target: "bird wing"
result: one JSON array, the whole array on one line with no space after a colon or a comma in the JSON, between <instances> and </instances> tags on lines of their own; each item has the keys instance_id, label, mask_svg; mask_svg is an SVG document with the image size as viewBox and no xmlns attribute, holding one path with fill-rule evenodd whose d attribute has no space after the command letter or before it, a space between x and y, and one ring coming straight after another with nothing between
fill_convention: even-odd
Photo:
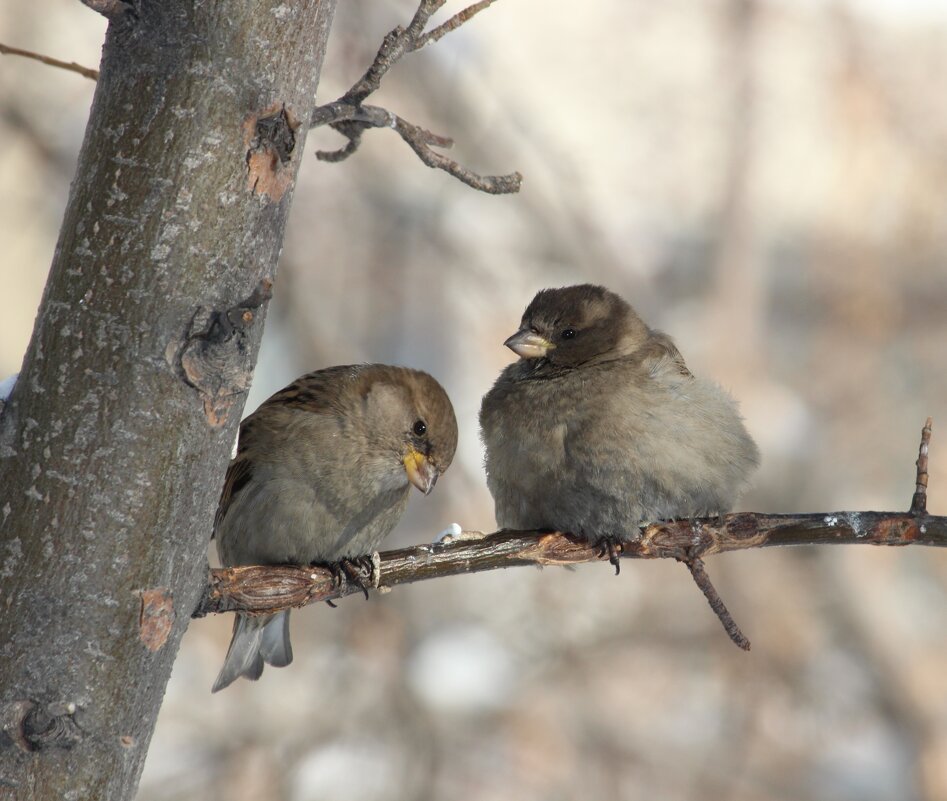
<instances>
[{"instance_id":1,"label":"bird wing","mask_svg":"<svg viewBox=\"0 0 947 801\"><path fill-rule=\"evenodd\" d=\"M338 410L339 400L344 396L339 390L339 385L356 380L371 365L347 365L323 369L303 375L267 399L254 414L249 417L245 423L261 412L266 412L270 407L300 409L317 413L322 413ZM241 439L245 435L241 426Z\"/></svg>"},{"instance_id":2,"label":"bird wing","mask_svg":"<svg viewBox=\"0 0 947 801\"><path fill-rule=\"evenodd\" d=\"M228 509L235 494L248 483L252 475L252 466L249 460L238 453L238 457L231 461L226 474L223 490L214 519L214 534L215 534Z\"/></svg>"},{"instance_id":3,"label":"bird wing","mask_svg":"<svg viewBox=\"0 0 947 801\"><path fill-rule=\"evenodd\" d=\"M355 380L361 371L362 365L329 368L305 374L271 396L241 423L237 455L232 461L227 472L214 523L215 533L226 514L236 494L250 481L252 474L252 460L248 457L257 436L266 436L261 431L273 415L283 415L288 410L312 412L316 414L334 412L337 404L332 401L340 396L336 388L340 382Z\"/></svg>"}]
</instances>

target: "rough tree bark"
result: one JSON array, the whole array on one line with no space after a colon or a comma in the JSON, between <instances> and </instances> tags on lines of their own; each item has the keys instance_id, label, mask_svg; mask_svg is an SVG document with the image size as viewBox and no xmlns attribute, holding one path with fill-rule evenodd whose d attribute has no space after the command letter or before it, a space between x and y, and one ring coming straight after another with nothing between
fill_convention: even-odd
<instances>
[{"instance_id":1,"label":"rough tree bark","mask_svg":"<svg viewBox=\"0 0 947 801\"><path fill-rule=\"evenodd\" d=\"M205 550L220 490L215 477L223 474L244 404L308 127L335 0L232 0L226 4L168 0L114 5L98 84L51 272L19 380L0 421L0 798L123 799L133 797L175 654L206 580Z\"/></svg>"}]
</instances>

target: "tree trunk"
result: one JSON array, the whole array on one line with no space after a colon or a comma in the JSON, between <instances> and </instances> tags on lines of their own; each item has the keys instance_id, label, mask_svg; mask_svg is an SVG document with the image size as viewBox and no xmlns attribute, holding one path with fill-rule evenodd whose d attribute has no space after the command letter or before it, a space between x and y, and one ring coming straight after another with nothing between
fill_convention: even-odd
<instances>
[{"instance_id":1,"label":"tree trunk","mask_svg":"<svg viewBox=\"0 0 947 801\"><path fill-rule=\"evenodd\" d=\"M19 380L0 421L0 798L124 799L133 797L179 642L207 581L206 549L220 488L251 376L307 129L312 110L335 0L233 0L227 3L143 0L110 23L96 93L52 268Z\"/></svg>"}]
</instances>

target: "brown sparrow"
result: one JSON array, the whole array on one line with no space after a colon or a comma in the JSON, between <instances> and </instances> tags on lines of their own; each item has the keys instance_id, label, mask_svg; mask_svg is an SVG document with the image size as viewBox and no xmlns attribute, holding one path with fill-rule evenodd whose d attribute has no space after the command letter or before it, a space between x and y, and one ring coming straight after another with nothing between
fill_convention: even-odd
<instances>
[{"instance_id":1,"label":"brown sparrow","mask_svg":"<svg viewBox=\"0 0 947 801\"><path fill-rule=\"evenodd\" d=\"M336 563L370 555L401 518L412 485L427 495L452 461L457 441L457 426L451 402L442 387L427 372L383 365L336 366L304 375L268 399L240 425L237 456L230 463L215 522L218 553L223 565ZM241 675L256 680L267 663L280 668L292 662L288 611L262 616L236 614L232 642L212 691L223 689Z\"/></svg>"}]
</instances>

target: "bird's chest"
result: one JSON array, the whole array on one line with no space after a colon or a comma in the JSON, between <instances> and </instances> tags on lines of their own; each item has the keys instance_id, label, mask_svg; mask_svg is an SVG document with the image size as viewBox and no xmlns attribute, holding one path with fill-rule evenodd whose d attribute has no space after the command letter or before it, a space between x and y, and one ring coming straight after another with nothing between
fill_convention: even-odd
<instances>
[{"instance_id":1,"label":"bird's chest","mask_svg":"<svg viewBox=\"0 0 947 801\"><path fill-rule=\"evenodd\" d=\"M570 431L581 425L587 415L586 402L567 388L550 381L548 385L519 387L509 392L484 429L488 461L505 475L512 476L517 483L540 483L548 480L549 476L559 475L568 461L568 441Z\"/></svg>"}]
</instances>

